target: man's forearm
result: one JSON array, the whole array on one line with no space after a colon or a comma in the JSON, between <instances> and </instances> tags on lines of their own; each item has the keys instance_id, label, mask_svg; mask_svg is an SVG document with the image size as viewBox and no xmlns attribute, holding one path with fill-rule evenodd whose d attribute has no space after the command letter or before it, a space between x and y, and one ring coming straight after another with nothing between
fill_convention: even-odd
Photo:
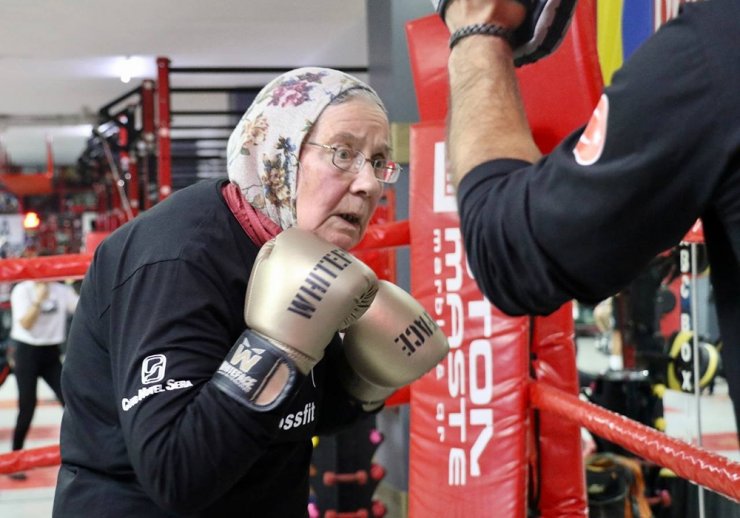
<instances>
[{"instance_id":1,"label":"man's forearm","mask_svg":"<svg viewBox=\"0 0 740 518\"><path fill-rule=\"evenodd\" d=\"M513 158L534 162L542 156L533 139L522 104L509 44L501 38L483 35L468 36L458 43L452 51L449 62L450 88L451 101L448 128L448 149L455 188L472 168L486 161L499 158Z\"/></svg>"}]
</instances>

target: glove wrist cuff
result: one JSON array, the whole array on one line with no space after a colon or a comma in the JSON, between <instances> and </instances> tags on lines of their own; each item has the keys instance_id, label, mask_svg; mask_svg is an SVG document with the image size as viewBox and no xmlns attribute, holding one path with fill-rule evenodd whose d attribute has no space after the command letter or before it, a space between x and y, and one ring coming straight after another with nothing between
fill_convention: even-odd
<instances>
[{"instance_id":1,"label":"glove wrist cuff","mask_svg":"<svg viewBox=\"0 0 740 518\"><path fill-rule=\"evenodd\" d=\"M462 39L468 36L475 35L485 35L499 37L511 44L514 32L510 29L508 29L499 25L483 23L478 23L459 28L450 36L449 47L451 49Z\"/></svg>"},{"instance_id":2,"label":"glove wrist cuff","mask_svg":"<svg viewBox=\"0 0 740 518\"><path fill-rule=\"evenodd\" d=\"M285 355L285 352L260 335L248 329L239 338L213 376L212 381L217 388L249 409L263 412L271 410L293 396L294 390L305 377L296 367L293 361Z\"/></svg>"}]
</instances>

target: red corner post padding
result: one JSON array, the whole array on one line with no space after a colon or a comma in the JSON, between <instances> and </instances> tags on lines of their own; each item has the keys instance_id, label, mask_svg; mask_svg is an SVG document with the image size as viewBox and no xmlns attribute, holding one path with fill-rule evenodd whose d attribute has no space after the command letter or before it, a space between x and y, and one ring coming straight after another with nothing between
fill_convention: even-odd
<instances>
[{"instance_id":1,"label":"red corner post padding","mask_svg":"<svg viewBox=\"0 0 740 518\"><path fill-rule=\"evenodd\" d=\"M406 26L406 31L412 76L414 83L418 110L421 121L445 121L448 105L449 81L447 67L449 52L448 46L449 32L439 16L434 14L409 22Z\"/></svg>"},{"instance_id":2,"label":"red corner post padding","mask_svg":"<svg viewBox=\"0 0 740 518\"><path fill-rule=\"evenodd\" d=\"M554 54L530 66L523 67L518 74L528 118L538 145L543 152L548 152L569 133L586 123L598 101L603 86L596 47L596 26L594 4L590 1L580 1L567 37ZM551 414L540 412L538 416L538 445L537 502L542 517L587 516L587 503L581 448L580 426ZM553 386L571 394L578 394L578 383L571 303L552 315L536 319L533 327L532 354L534 359L534 375L540 383Z\"/></svg>"},{"instance_id":3,"label":"red corner post padding","mask_svg":"<svg viewBox=\"0 0 740 518\"><path fill-rule=\"evenodd\" d=\"M468 272L454 196L445 173L444 144L444 121L415 124L411 130L411 183L410 216L412 293L435 319L448 337L451 349L446 359L411 387L410 426L409 516L415 518L435 516L476 518L525 516L527 484L527 407L529 319L507 317L486 301Z\"/></svg>"},{"instance_id":4,"label":"red corner post padding","mask_svg":"<svg viewBox=\"0 0 740 518\"><path fill-rule=\"evenodd\" d=\"M595 5L593 0L582 0L578 4L569 32L561 45L554 54L531 65L518 68L517 73L527 115L537 143L541 150L546 153L566 135L586 122L597 102L603 85L596 46ZM412 74L414 83L418 109L421 121L444 121L447 116L449 88L449 81L447 68L449 32L438 15L431 15L407 23L406 29Z\"/></svg>"},{"instance_id":5,"label":"red corner post padding","mask_svg":"<svg viewBox=\"0 0 740 518\"><path fill-rule=\"evenodd\" d=\"M559 48L551 55L531 65L517 69L517 74L528 120L539 148L545 153L550 152L554 146L570 133L587 122L599 99L603 86L596 44L595 0L580 0L577 5L573 20L566 37Z\"/></svg>"},{"instance_id":6,"label":"red corner post padding","mask_svg":"<svg viewBox=\"0 0 740 518\"><path fill-rule=\"evenodd\" d=\"M540 461L531 463L536 482L534 491L540 513L543 518L586 516L587 501L585 493L585 473L581 448L580 425L548 412L540 412L531 420L538 438L533 452ZM550 316L535 318L531 347L534 371L534 376L539 383L555 387L568 394L577 395L579 389L572 312L572 304L568 303Z\"/></svg>"},{"instance_id":7,"label":"red corner post padding","mask_svg":"<svg viewBox=\"0 0 740 518\"><path fill-rule=\"evenodd\" d=\"M448 381L447 394L428 377L412 389L412 415L410 505L411 516L425 516L444 508L450 516L490 516L493 511L504 516L523 516L527 487L519 482L516 474L525 472L524 448L516 441L510 442L512 433L526 439L526 416L519 412L526 404L513 373L499 373L503 363L515 366L528 359L527 337L513 338L511 322L518 322L521 333L532 332L532 352L538 356L533 368L539 381L573 392L577 390L572 317L569 304L550 317L535 319L531 331L523 320L505 318L494 310L488 315L496 315L489 335L474 324L469 307L457 290L446 291L444 274L454 261L444 252L445 238L454 235L454 225L434 224L438 212L455 208L454 196L445 176L444 122L447 110L448 86L447 66L449 33L436 14L407 23L407 37L421 123L412 129L412 209L411 213L412 289L426 291L428 301L447 326L454 323L445 319L457 315L456 329L447 330L460 333L461 343L451 352L446 368L437 369L436 378ZM580 1L569 33L555 54L517 71L526 110L537 143L543 152L549 152L561 139L586 122L601 93L602 82L596 49L595 6L592 0ZM536 460L543 477L534 483L541 516L585 516L587 508L578 428L544 415L539 429L540 457ZM492 394L507 394L488 403L493 419L491 443L472 445L470 435L449 436L450 423L472 424L474 413L466 405L469 396L456 391L467 374L477 387L486 374L485 357L477 351L471 356L472 345L491 344L494 386ZM475 452L493 476L472 480L479 493L460 486L455 476ZM434 478L424 485L413 476L434 473L434 467L423 459L447 454L448 480ZM461 411L453 415L449 413L450 404L458 401ZM430 437L429 429L437 424L437 442ZM453 452L460 453L459 465L455 465ZM436 408L433 421L425 414ZM458 252L461 269L465 264ZM528 378L525 370L519 380ZM496 348L503 341L508 347ZM502 474L514 472L513 478ZM426 407L414 409L417 403Z\"/></svg>"},{"instance_id":8,"label":"red corner post padding","mask_svg":"<svg viewBox=\"0 0 740 518\"><path fill-rule=\"evenodd\" d=\"M598 101L603 86L596 47L596 27L594 2L581 0L578 4L568 35L554 54L532 65L519 70L518 75L527 114L536 141L542 152L548 152L568 134L586 123ZM581 449L580 426L551 414L540 412L538 416L538 446L537 501L541 517L586 516L587 503ZM578 384L571 303L552 315L534 320L532 346L534 377L543 385L550 385L574 395L578 393Z\"/></svg>"}]
</instances>

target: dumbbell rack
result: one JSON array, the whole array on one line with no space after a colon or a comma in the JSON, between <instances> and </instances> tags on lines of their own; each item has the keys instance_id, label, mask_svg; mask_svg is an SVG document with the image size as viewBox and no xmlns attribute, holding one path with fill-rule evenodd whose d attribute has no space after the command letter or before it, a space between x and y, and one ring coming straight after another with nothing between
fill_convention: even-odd
<instances>
[{"instance_id":1,"label":"dumbbell rack","mask_svg":"<svg viewBox=\"0 0 740 518\"><path fill-rule=\"evenodd\" d=\"M309 518L380 518L386 515L386 505L373 497L379 482L384 478L386 471L384 467L374 462L373 458L376 450L383 440L383 436L375 427L375 416L369 416L351 427L334 435L317 437L315 442L310 474L310 482L311 492L309 504Z\"/></svg>"}]
</instances>

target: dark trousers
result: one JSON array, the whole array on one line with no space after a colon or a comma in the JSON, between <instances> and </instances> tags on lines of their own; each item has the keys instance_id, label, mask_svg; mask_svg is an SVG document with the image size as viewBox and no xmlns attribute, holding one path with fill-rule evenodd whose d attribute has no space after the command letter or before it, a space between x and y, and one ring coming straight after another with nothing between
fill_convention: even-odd
<instances>
[{"instance_id":1,"label":"dark trousers","mask_svg":"<svg viewBox=\"0 0 740 518\"><path fill-rule=\"evenodd\" d=\"M18 387L18 406L19 410L13 438L12 450L21 450L32 421L37 403L37 378L42 378L54 392L58 400L63 404L63 399L61 391L61 370L62 366L60 358L61 351L59 345L36 346L16 341L12 341L15 348L15 363L14 372Z\"/></svg>"}]
</instances>

